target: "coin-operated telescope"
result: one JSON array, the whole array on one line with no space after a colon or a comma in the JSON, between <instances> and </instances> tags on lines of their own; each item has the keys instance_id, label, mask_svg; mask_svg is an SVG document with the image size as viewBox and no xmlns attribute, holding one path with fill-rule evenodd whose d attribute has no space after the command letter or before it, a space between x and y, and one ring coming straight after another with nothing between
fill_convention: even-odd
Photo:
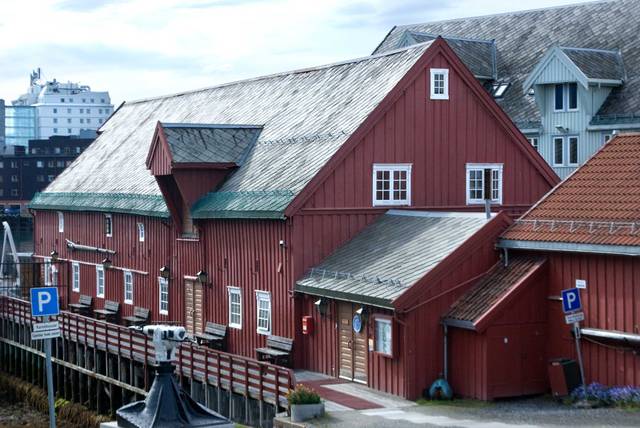
<instances>
[{"instance_id":1,"label":"coin-operated telescope","mask_svg":"<svg viewBox=\"0 0 640 428\"><path fill-rule=\"evenodd\" d=\"M212 427L221 428L234 427L233 423L219 414L210 410L196 402L177 384L173 376L175 366L171 363L175 358L176 349L187 339L185 328L180 326L160 325L148 325L136 329L153 340L156 356L155 379L144 401L135 402L124 406L117 410L116 414L118 427L133 428L143 428L196 427L201 428Z\"/></svg>"}]
</instances>

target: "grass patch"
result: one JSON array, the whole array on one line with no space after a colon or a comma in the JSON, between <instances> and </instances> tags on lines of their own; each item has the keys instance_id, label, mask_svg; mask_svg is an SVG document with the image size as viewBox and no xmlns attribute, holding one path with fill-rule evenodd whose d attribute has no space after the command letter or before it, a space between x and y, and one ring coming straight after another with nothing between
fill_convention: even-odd
<instances>
[{"instance_id":1,"label":"grass patch","mask_svg":"<svg viewBox=\"0 0 640 428\"><path fill-rule=\"evenodd\" d=\"M485 401L466 399L438 400L432 400L421 398L416 401L417 404L423 406L446 407L473 408L473 409L480 408L486 408L491 407L493 403Z\"/></svg>"}]
</instances>

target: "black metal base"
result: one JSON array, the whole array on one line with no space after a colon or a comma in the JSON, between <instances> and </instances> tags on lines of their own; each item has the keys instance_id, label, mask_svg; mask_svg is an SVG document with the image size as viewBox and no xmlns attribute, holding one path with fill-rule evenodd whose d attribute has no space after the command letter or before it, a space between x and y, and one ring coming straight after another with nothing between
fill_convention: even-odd
<instances>
[{"instance_id":1,"label":"black metal base","mask_svg":"<svg viewBox=\"0 0 640 428\"><path fill-rule=\"evenodd\" d=\"M196 402L179 387L172 375L175 368L171 363L161 363L156 369L156 376L152 386L145 400L129 404L118 409L116 413L118 427L130 428L199 427L234 427L233 423L219 414L208 409Z\"/></svg>"}]
</instances>

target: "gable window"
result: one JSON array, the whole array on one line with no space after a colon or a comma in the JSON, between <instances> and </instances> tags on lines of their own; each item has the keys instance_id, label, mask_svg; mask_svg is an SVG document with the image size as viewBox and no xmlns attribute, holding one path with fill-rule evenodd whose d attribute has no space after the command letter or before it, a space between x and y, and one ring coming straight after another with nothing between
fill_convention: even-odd
<instances>
[{"instance_id":1,"label":"gable window","mask_svg":"<svg viewBox=\"0 0 640 428\"><path fill-rule=\"evenodd\" d=\"M606 143L611 140L612 136L612 134L604 134L603 137L603 142Z\"/></svg>"},{"instance_id":2,"label":"gable window","mask_svg":"<svg viewBox=\"0 0 640 428\"><path fill-rule=\"evenodd\" d=\"M96 297L103 298L105 294L105 278L104 267L101 265L96 265Z\"/></svg>"},{"instance_id":3,"label":"gable window","mask_svg":"<svg viewBox=\"0 0 640 428\"><path fill-rule=\"evenodd\" d=\"M485 187L485 176L490 182L488 189L490 192L490 198L492 203L502 204L502 182L503 164L475 164L471 163L466 165L466 194L467 204L481 204L485 202L485 197L484 193Z\"/></svg>"},{"instance_id":4,"label":"gable window","mask_svg":"<svg viewBox=\"0 0 640 428\"><path fill-rule=\"evenodd\" d=\"M124 271L124 302L127 304L133 304L133 276L131 271Z\"/></svg>"},{"instance_id":5,"label":"gable window","mask_svg":"<svg viewBox=\"0 0 640 428\"><path fill-rule=\"evenodd\" d=\"M382 354L386 356L393 356L393 340L392 323L391 319L387 318L383 318L375 317L375 348L376 352Z\"/></svg>"},{"instance_id":6,"label":"gable window","mask_svg":"<svg viewBox=\"0 0 640 428\"><path fill-rule=\"evenodd\" d=\"M110 214L105 214L104 217L104 221L105 235L108 237L112 237L113 233L112 215Z\"/></svg>"},{"instance_id":7,"label":"gable window","mask_svg":"<svg viewBox=\"0 0 640 428\"><path fill-rule=\"evenodd\" d=\"M271 333L271 306L270 293L262 291L256 291L257 309L257 332L260 334L267 334L267 335Z\"/></svg>"},{"instance_id":8,"label":"gable window","mask_svg":"<svg viewBox=\"0 0 640 428\"><path fill-rule=\"evenodd\" d=\"M373 169L373 206L398 205L410 205L411 201L411 164L374 164Z\"/></svg>"},{"instance_id":9,"label":"gable window","mask_svg":"<svg viewBox=\"0 0 640 428\"><path fill-rule=\"evenodd\" d=\"M539 151L539 138L537 137L528 137L527 139L536 151Z\"/></svg>"},{"instance_id":10,"label":"gable window","mask_svg":"<svg viewBox=\"0 0 640 428\"><path fill-rule=\"evenodd\" d=\"M444 100L449 98L449 69L430 69L430 99Z\"/></svg>"},{"instance_id":11,"label":"gable window","mask_svg":"<svg viewBox=\"0 0 640 428\"><path fill-rule=\"evenodd\" d=\"M564 139L561 137L557 137L553 139L553 162L554 166L562 166L564 163Z\"/></svg>"},{"instance_id":12,"label":"gable window","mask_svg":"<svg viewBox=\"0 0 640 428\"><path fill-rule=\"evenodd\" d=\"M139 242L144 242L145 238L145 233L144 224L142 223L137 223L138 238Z\"/></svg>"},{"instance_id":13,"label":"gable window","mask_svg":"<svg viewBox=\"0 0 640 428\"><path fill-rule=\"evenodd\" d=\"M159 313L163 315L168 315L169 303L169 296L168 279L160 277L158 277L159 293Z\"/></svg>"},{"instance_id":14,"label":"gable window","mask_svg":"<svg viewBox=\"0 0 640 428\"><path fill-rule=\"evenodd\" d=\"M60 233L64 232L64 215L61 211L57 212L58 218L58 230Z\"/></svg>"},{"instance_id":15,"label":"gable window","mask_svg":"<svg viewBox=\"0 0 640 428\"><path fill-rule=\"evenodd\" d=\"M241 329L242 319L242 307L241 290L237 287L228 287L229 313L229 319L228 321L229 327L234 328Z\"/></svg>"},{"instance_id":16,"label":"gable window","mask_svg":"<svg viewBox=\"0 0 640 428\"><path fill-rule=\"evenodd\" d=\"M557 84L555 85L554 94L554 110L556 111L560 111L564 110L564 85L562 84Z\"/></svg>"},{"instance_id":17,"label":"gable window","mask_svg":"<svg viewBox=\"0 0 640 428\"><path fill-rule=\"evenodd\" d=\"M75 292L80 292L80 267L79 263L75 262L73 263L72 264L72 291Z\"/></svg>"},{"instance_id":18,"label":"gable window","mask_svg":"<svg viewBox=\"0 0 640 428\"><path fill-rule=\"evenodd\" d=\"M569 137L568 140L568 164L571 166L577 166L578 164L578 137Z\"/></svg>"}]
</instances>

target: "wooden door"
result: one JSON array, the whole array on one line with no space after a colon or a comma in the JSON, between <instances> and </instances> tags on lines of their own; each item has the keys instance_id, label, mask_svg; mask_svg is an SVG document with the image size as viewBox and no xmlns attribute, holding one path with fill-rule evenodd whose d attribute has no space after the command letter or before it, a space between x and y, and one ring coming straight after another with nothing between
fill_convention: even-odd
<instances>
[{"instance_id":1,"label":"wooden door","mask_svg":"<svg viewBox=\"0 0 640 428\"><path fill-rule=\"evenodd\" d=\"M367 383L368 350L367 329L363 324L361 331L357 334L353 329L353 318L357 309L353 304L344 302L338 303L338 322L339 344L339 376L346 379L363 383Z\"/></svg>"},{"instance_id":2,"label":"wooden door","mask_svg":"<svg viewBox=\"0 0 640 428\"><path fill-rule=\"evenodd\" d=\"M192 335L203 332L203 316L202 293L202 284L198 281L185 279L185 294L184 292L185 300L185 327L188 334Z\"/></svg>"},{"instance_id":3,"label":"wooden door","mask_svg":"<svg viewBox=\"0 0 640 428\"><path fill-rule=\"evenodd\" d=\"M546 353L546 348L547 340L545 324L531 324L521 326L522 348L523 368L522 372L523 380L522 379L523 386L522 395L528 395L542 393L546 392L548 388L548 373Z\"/></svg>"},{"instance_id":4,"label":"wooden door","mask_svg":"<svg viewBox=\"0 0 640 428\"><path fill-rule=\"evenodd\" d=\"M504 397L522 396L522 350L520 332L519 326L515 325L489 327L487 334L488 376L487 388L489 399Z\"/></svg>"}]
</instances>

